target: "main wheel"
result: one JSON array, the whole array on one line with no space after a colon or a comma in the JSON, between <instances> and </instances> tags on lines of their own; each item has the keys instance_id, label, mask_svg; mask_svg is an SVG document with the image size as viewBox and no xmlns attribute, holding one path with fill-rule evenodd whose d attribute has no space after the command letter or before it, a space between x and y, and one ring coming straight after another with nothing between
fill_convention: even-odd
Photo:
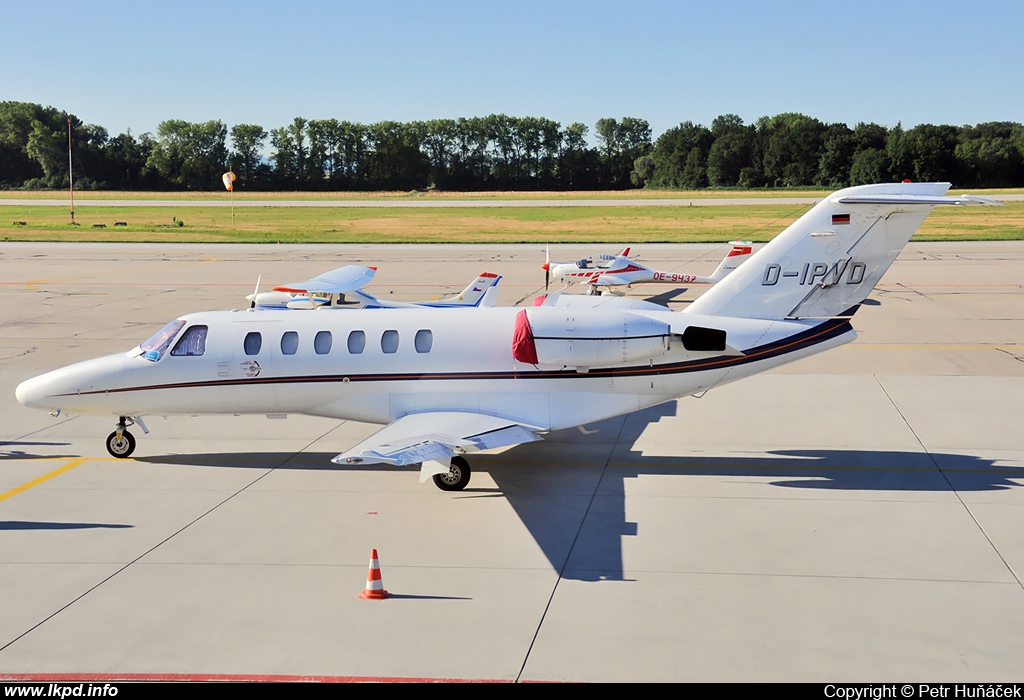
<instances>
[{"instance_id":1,"label":"main wheel","mask_svg":"<svg viewBox=\"0 0 1024 700\"><path fill-rule=\"evenodd\" d=\"M113 457L120 458L127 458L132 454L136 446L136 440L129 431L122 430L120 440L116 431L112 432L108 437L106 443L106 447L108 451Z\"/></svg>"},{"instance_id":2,"label":"main wheel","mask_svg":"<svg viewBox=\"0 0 1024 700\"><path fill-rule=\"evenodd\" d=\"M449 473L443 474L438 474L433 476L434 484L443 491L460 491L466 488L470 480L471 474L471 470L468 461L464 458L460 456L454 456L451 460Z\"/></svg>"}]
</instances>

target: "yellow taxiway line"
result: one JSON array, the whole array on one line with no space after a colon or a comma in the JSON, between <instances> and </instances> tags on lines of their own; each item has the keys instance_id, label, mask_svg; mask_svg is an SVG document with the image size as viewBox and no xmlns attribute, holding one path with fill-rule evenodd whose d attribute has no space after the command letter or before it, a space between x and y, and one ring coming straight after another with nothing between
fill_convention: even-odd
<instances>
[{"instance_id":1,"label":"yellow taxiway line","mask_svg":"<svg viewBox=\"0 0 1024 700\"><path fill-rule=\"evenodd\" d=\"M77 458L64 465L35 479L8 491L0 494L0 502L19 494L66 472L76 467L89 460L88 458Z\"/></svg>"}]
</instances>

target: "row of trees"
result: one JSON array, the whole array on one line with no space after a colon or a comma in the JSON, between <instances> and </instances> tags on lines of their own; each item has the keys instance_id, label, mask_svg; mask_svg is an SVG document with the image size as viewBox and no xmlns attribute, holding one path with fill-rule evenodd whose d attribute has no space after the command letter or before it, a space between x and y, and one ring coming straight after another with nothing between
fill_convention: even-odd
<instances>
[{"instance_id":1,"label":"row of trees","mask_svg":"<svg viewBox=\"0 0 1024 700\"><path fill-rule=\"evenodd\" d=\"M639 118L601 119L594 126L595 147L588 144L589 127L579 122L565 126L546 118L499 115L405 123L388 121L367 125L345 121L294 119L292 123L269 131L258 125L240 124L228 129L224 123L171 120L160 123L156 135L124 133L111 138L105 129L49 107L19 102L0 102L0 188L65 188L68 183L68 127L72 132L74 174L78 188L207 190L218 187L224 169L234 169L239 189L288 190L408 190L432 187L448 190L551 190L582 189L824 186L828 187L906 179L951 181L966 187L1024 186L1024 125L1003 121L962 127L921 125L908 130L861 123L852 128L793 113L764 117L748 125L735 115L720 115L709 128L688 122L667 131L653 143L649 123Z\"/></svg>"},{"instance_id":2,"label":"row of trees","mask_svg":"<svg viewBox=\"0 0 1024 700\"><path fill-rule=\"evenodd\" d=\"M906 130L899 125L890 129L873 123L859 123L852 129L842 123L826 124L803 114L785 113L746 125L735 114L717 117L710 128L686 122L668 131L658 139L651 151L637 160L633 175L634 185L691 189L707 187L785 187L813 185L831 188L906 179L918 181L950 181L961 187L1007 187L1024 185L1024 125L1013 122L993 122L961 127L925 124Z\"/></svg>"}]
</instances>

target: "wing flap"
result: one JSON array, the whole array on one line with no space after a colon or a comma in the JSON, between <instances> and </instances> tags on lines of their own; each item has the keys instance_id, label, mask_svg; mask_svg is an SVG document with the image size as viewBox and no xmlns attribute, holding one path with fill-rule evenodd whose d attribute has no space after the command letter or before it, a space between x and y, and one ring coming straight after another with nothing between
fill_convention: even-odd
<instances>
[{"instance_id":1,"label":"wing flap","mask_svg":"<svg viewBox=\"0 0 1024 700\"><path fill-rule=\"evenodd\" d=\"M519 444L540 439L536 434L539 428L486 414L466 412L429 412L410 414L395 421L332 460L339 464L383 463L402 466L426 462L446 463L456 454Z\"/></svg>"}]
</instances>

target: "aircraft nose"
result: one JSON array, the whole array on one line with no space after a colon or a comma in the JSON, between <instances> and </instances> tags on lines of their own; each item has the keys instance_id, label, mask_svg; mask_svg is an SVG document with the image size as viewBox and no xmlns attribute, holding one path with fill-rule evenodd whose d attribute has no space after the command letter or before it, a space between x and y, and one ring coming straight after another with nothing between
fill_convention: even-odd
<instances>
[{"instance_id":1,"label":"aircraft nose","mask_svg":"<svg viewBox=\"0 0 1024 700\"><path fill-rule=\"evenodd\" d=\"M541 268L546 271L550 271L550 263L545 262L547 263L542 264Z\"/></svg>"},{"instance_id":2,"label":"aircraft nose","mask_svg":"<svg viewBox=\"0 0 1024 700\"><path fill-rule=\"evenodd\" d=\"M42 401L46 395L46 388L47 382L43 376L38 376L20 383L16 389L16 399L24 406L33 408L40 407Z\"/></svg>"}]
</instances>

